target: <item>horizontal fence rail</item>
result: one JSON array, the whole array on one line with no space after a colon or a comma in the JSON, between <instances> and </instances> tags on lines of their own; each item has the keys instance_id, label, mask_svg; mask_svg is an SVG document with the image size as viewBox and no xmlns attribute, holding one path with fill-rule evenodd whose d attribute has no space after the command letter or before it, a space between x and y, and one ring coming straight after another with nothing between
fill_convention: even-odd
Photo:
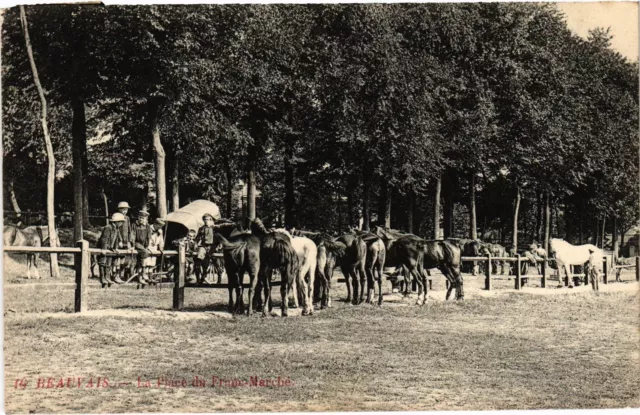
<instances>
[{"instance_id":1,"label":"horizontal fence rail","mask_svg":"<svg viewBox=\"0 0 640 415\"><path fill-rule=\"evenodd\" d=\"M74 254L75 283L58 283L54 285L75 285L75 295L74 308L75 312L82 312L87 310L87 289L92 255L119 256L130 256L137 255L138 251L134 249L124 249L108 250L89 247L89 241L77 241L76 247L40 247L4 246L4 253L41 254ZM229 284L197 285L186 283L186 275L187 256L196 256L195 252L187 253L185 246L181 244L177 250L168 250L150 253L154 256L178 257L177 272L173 273L174 282L160 282L159 286L173 288L173 310L182 310L184 306L184 287L210 288L228 288ZM541 278L541 287L545 288L547 283L549 263L555 262L555 258L545 258L537 259L536 263L541 264L542 275L522 275L522 263L533 265L529 258L518 255L514 257L493 257L489 255L481 257L461 257L461 262L485 263L489 264L493 261L512 262L516 263L515 274L509 278L515 278L515 288L520 289L522 285L522 279ZM610 256L603 256L603 283L608 284L609 273L613 270L629 269L635 267L636 281L640 281L640 256L635 258L635 264L610 265ZM506 278L492 275L492 266L487 266L485 270L485 290L491 290L491 281ZM211 257L223 258L223 253L212 253ZM272 286L280 285L280 281L273 281ZM386 275L388 280L393 280L395 276ZM243 288L249 288L250 284L243 284ZM562 279L562 274L559 270L560 279ZM338 283L345 280L339 278ZM567 277L564 285L568 283Z\"/></svg>"}]
</instances>

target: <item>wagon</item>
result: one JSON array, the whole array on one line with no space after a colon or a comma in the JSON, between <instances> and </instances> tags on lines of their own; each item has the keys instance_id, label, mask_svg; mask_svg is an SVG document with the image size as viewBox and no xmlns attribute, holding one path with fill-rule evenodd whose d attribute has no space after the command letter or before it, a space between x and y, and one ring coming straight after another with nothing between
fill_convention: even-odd
<instances>
[{"instance_id":1,"label":"wagon","mask_svg":"<svg viewBox=\"0 0 640 415\"><path fill-rule=\"evenodd\" d=\"M176 239L185 237L191 229L196 231L205 224L201 216L207 213L211 214L215 220L221 219L220 210L216 204L207 200L197 200L175 211L168 214L166 220L167 224L166 230L165 249L176 249L172 244Z\"/></svg>"}]
</instances>

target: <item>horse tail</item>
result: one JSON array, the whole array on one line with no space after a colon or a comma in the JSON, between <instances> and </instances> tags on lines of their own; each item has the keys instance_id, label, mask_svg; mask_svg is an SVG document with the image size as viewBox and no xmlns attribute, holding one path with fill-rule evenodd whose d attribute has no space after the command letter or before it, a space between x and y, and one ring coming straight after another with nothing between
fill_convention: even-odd
<instances>
[{"instance_id":1,"label":"horse tail","mask_svg":"<svg viewBox=\"0 0 640 415\"><path fill-rule=\"evenodd\" d=\"M360 236L356 236L355 240L357 249L358 258L366 258L367 250L367 243Z\"/></svg>"},{"instance_id":2,"label":"horse tail","mask_svg":"<svg viewBox=\"0 0 640 415\"><path fill-rule=\"evenodd\" d=\"M290 243L290 242L278 239L275 239L273 247L275 252L280 266L283 272L289 275L289 277L297 275L298 269L299 264L297 255Z\"/></svg>"},{"instance_id":3,"label":"horse tail","mask_svg":"<svg viewBox=\"0 0 640 415\"><path fill-rule=\"evenodd\" d=\"M346 249L346 245L344 243L335 241L325 240L323 243L327 250L329 252L338 258L342 257L345 253Z\"/></svg>"}]
</instances>

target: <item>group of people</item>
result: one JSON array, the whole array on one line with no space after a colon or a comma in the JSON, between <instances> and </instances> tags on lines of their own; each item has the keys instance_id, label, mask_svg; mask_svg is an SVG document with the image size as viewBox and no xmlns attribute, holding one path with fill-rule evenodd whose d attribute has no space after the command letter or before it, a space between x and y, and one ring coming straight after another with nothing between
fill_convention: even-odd
<instances>
[{"instance_id":1,"label":"group of people","mask_svg":"<svg viewBox=\"0 0 640 415\"><path fill-rule=\"evenodd\" d=\"M136 277L139 284L146 285L153 281L150 273L156 264L156 257L150 254L161 252L164 246L163 229L166 223L163 219L158 218L150 225L148 221L149 213L146 209L140 210L134 223L132 223L128 215L130 207L127 202L119 202L117 212L113 214L108 225L104 227L98 242L98 248L113 251L117 249L133 249L137 251L134 257L116 257L105 255L98 255L98 261L100 280L103 287L113 284L121 284L127 282L121 278L124 277L130 280Z\"/></svg>"},{"instance_id":2,"label":"group of people","mask_svg":"<svg viewBox=\"0 0 640 415\"><path fill-rule=\"evenodd\" d=\"M135 279L137 283L143 286L159 281L153 277L153 271L157 263L157 254L161 253L164 248L164 235L163 231L166 224L165 220L157 218L153 223L149 223L149 212L144 208L138 212L136 220L132 223L128 215L130 207L128 203L124 201L118 204L116 213L112 215L108 225L104 227L98 241L98 248L113 251L118 249L127 250L135 249L136 253L131 255L115 256L102 254L98 256L99 276L103 288L108 287L112 284L121 284ZM214 231L215 227L213 215L206 213L203 217L204 224L197 232L193 229L184 237L173 242L174 246L183 242L186 246L188 267L187 272L188 276L195 272L197 283L203 283L206 277L211 264L215 267L220 284L222 264L218 261L212 261L214 250Z\"/></svg>"}]
</instances>

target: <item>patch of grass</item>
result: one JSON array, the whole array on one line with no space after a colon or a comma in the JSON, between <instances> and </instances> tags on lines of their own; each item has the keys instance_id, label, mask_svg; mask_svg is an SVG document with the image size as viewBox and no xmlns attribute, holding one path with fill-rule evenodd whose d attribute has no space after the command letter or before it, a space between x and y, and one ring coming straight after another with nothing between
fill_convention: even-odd
<instances>
[{"instance_id":1,"label":"patch of grass","mask_svg":"<svg viewBox=\"0 0 640 415\"><path fill-rule=\"evenodd\" d=\"M6 403L8 412L86 412L89 408L94 412L252 411L518 409L627 407L640 405L637 383L640 373L640 352L639 315L640 295L637 290L544 296L515 291L487 297L473 297L463 302L429 301L425 307L401 306L413 301L387 302L382 308L366 305L352 306L340 301L347 294L343 284L334 284L334 308L306 317L171 318L171 314L153 317L41 317L33 311L67 311L73 300L73 289L15 288L5 292L5 305L18 310L5 317ZM133 385L105 389L13 390L14 379L24 376L33 380L39 376L105 376L114 382L137 382L138 376L155 382L162 376L192 381L194 376L206 379L209 387L213 375L223 379L290 378L294 383L292 387L138 388ZM172 290L137 290L127 287L109 290L90 289L91 309L136 308L171 309ZM227 302L227 292L222 290L186 289L186 306L197 310L215 310ZM475 290L470 277L468 290Z\"/></svg>"}]
</instances>

